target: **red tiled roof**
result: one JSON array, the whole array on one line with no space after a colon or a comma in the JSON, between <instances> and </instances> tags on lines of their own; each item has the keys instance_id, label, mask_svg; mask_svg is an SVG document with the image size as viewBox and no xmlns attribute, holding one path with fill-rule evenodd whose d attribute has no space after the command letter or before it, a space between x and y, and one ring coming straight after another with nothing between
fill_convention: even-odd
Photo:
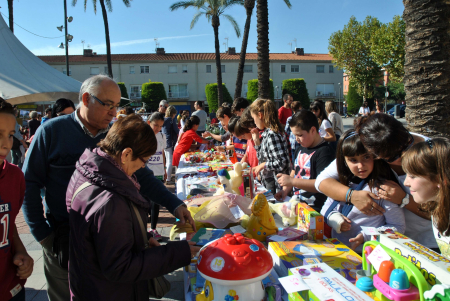
<instances>
[{"instance_id":1,"label":"red tiled roof","mask_svg":"<svg viewBox=\"0 0 450 301\"><path fill-rule=\"evenodd\" d=\"M215 61L215 53L168 53L164 54L146 53L140 54L112 54L112 62L122 61L173 61L206 60ZM270 53L270 60L275 61L279 60L294 61L332 61L332 56L328 54L310 54L306 53L303 55L298 55L291 53ZM81 62L79 63L90 62L106 62L106 54L101 54L89 57L81 55L69 55L69 61L72 63ZM47 63L65 63L65 55L51 55L49 56L37 56ZM228 60L239 60L239 54L234 55L230 55L226 53L221 53L221 60L225 61ZM246 60L257 60L257 53L246 53Z\"/></svg>"}]
</instances>

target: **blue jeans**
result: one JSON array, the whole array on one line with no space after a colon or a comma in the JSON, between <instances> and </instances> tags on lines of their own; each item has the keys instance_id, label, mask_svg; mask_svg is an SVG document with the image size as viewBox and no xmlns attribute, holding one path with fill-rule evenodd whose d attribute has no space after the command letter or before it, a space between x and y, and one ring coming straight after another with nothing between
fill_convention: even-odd
<instances>
[{"instance_id":1,"label":"blue jeans","mask_svg":"<svg viewBox=\"0 0 450 301\"><path fill-rule=\"evenodd\" d=\"M11 301L24 301L26 300L25 295L25 287L23 287L19 293L14 296L14 297L9 300Z\"/></svg>"},{"instance_id":2,"label":"blue jeans","mask_svg":"<svg viewBox=\"0 0 450 301\"><path fill-rule=\"evenodd\" d=\"M22 154L20 150L20 149L13 150L12 148L11 153L12 161L11 163L18 166L21 170L22 166L21 160Z\"/></svg>"}]
</instances>

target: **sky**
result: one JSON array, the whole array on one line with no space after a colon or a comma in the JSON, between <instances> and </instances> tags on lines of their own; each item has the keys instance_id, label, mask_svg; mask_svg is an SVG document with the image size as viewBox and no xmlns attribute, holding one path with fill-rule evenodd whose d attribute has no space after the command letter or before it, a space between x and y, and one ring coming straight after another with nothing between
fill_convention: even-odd
<instances>
[{"instance_id":1,"label":"sky","mask_svg":"<svg viewBox=\"0 0 450 301\"><path fill-rule=\"evenodd\" d=\"M108 13L111 47L112 54L135 53L155 53L156 44L154 38L158 39L159 47L165 48L166 53L211 53L215 52L213 28L203 16L191 30L190 23L197 10L190 8L171 12L169 6L178 1L166 0L133 0L128 8L119 0L112 0L113 11ZM305 53L328 53L328 39L333 32L340 30L347 24L351 16L355 16L359 22L369 15L377 18L382 22L388 23L397 15L402 15L404 7L401 0L291 0L292 8L288 9L283 0L269 0L269 33L270 53L288 53L296 47L304 48ZM64 24L64 0L14 0L14 8L15 36L31 51L37 55L64 55L65 51L57 47L64 41L63 34L55 28ZM69 45L69 55L82 54L84 48L89 47L99 54L106 53L104 24L99 1L97 1L97 14L94 14L93 0L87 0L86 12L84 8L84 0L78 0L74 7L71 0L67 0L67 15L73 17L73 21L68 25L68 31L74 38ZM241 37L238 38L230 22L222 17L219 29L219 40L222 53L227 47L235 47L237 52L241 50L242 38L246 17L245 7L236 6L229 9L227 13L235 18L241 29ZM257 53L256 6L252 17L247 52ZM0 11L6 23L9 25L7 0L0 0ZM36 35L52 38L43 38ZM37 35L31 34L27 30Z\"/></svg>"}]
</instances>

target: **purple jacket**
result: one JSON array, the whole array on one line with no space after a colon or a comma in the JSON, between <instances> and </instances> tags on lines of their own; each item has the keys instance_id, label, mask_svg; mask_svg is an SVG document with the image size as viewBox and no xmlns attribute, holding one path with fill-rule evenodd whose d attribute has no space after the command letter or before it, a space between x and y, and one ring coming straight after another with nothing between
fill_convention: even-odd
<instances>
[{"instance_id":1,"label":"purple jacket","mask_svg":"<svg viewBox=\"0 0 450 301\"><path fill-rule=\"evenodd\" d=\"M149 204L147 200L142 197L130 179L110 161L98 155L95 150L86 149L76 165L76 169L69 184L66 197L66 201L70 217L70 245L69 278L72 300L148 300L147 280L173 271L179 268L190 264L190 249L187 241L171 242L164 246L156 247L144 250L144 244L140 227L133 210L127 201L132 202L136 205L145 224L147 223ZM86 181L94 184L78 193L70 207L72 196L76 189Z\"/></svg>"}]
</instances>

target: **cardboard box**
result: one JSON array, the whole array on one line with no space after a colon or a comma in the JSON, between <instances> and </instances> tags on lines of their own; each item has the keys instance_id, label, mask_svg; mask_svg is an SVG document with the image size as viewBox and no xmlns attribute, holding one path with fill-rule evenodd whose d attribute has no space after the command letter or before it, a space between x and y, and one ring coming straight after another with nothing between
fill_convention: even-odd
<instances>
[{"instance_id":1,"label":"cardboard box","mask_svg":"<svg viewBox=\"0 0 450 301\"><path fill-rule=\"evenodd\" d=\"M322 263L320 264L306 266L299 268L289 269L289 275L300 275L304 282L309 286L310 290L306 290L301 292L289 293L289 301L306 300L348 300L369 301L373 301L371 298L326 264Z\"/></svg>"},{"instance_id":2,"label":"cardboard box","mask_svg":"<svg viewBox=\"0 0 450 301\"><path fill-rule=\"evenodd\" d=\"M362 258L348 247L335 238L316 241L294 241L270 242L268 250L272 257L274 262L274 268L280 277L284 277L288 275L288 269L305 265L316 264L322 262L327 264L338 272L351 282L356 282L356 277L355 270L362 269Z\"/></svg>"},{"instance_id":3,"label":"cardboard box","mask_svg":"<svg viewBox=\"0 0 450 301\"><path fill-rule=\"evenodd\" d=\"M418 268L428 283L432 286L439 283L450 284L450 260L400 233L396 232L394 234L390 233L381 234L376 237L379 242L388 248L392 249L398 254L409 260L411 262Z\"/></svg>"},{"instance_id":4,"label":"cardboard box","mask_svg":"<svg viewBox=\"0 0 450 301\"><path fill-rule=\"evenodd\" d=\"M319 213L305 203L299 203L298 208L298 230L308 233L308 240L318 240L323 239L324 227L324 217Z\"/></svg>"}]
</instances>

